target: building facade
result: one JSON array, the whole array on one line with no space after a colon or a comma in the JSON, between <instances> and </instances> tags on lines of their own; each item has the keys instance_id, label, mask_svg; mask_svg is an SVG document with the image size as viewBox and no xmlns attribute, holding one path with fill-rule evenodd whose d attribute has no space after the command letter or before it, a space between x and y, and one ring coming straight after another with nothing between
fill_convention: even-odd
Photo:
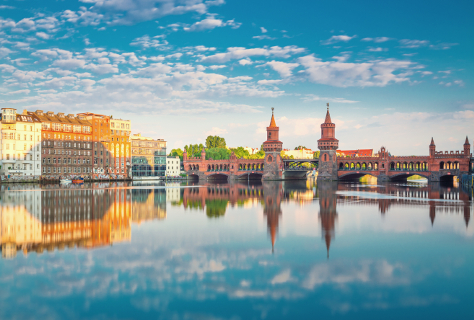
<instances>
[{"instance_id":1,"label":"building facade","mask_svg":"<svg viewBox=\"0 0 474 320\"><path fill-rule=\"evenodd\" d=\"M181 168L180 162L180 158L178 157L167 157L166 160L166 176L175 177L180 175L180 166Z\"/></svg>"},{"instance_id":2,"label":"building facade","mask_svg":"<svg viewBox=\"0 0 474 320\"><path fill-rule=\"evenodd\" d=\"M283 170L283 163L280 154L282 150L282 143L279 139L279 127L276 126L276 124L273 112L274 112L274 108L272 108L272 116L271 121L269 127L266 128L267 132L267 140L263 144L263 150L265 151L264 166L264 171L263 180L277 180L282 178Z\"/></svg>"},{"instance_id":3,"label":"building facade","mask_svg":"<svg viewBox=\"0 0 474 320\"><path fill-rule=\"evenodd\" d=\"M112 155L110 151L111 138L110 125L110 117L104 115L87 112L78 114L78 117L82 117L91 123L92 131L92 177L96 179L99 178L108 178L111 173L112 169L111 170Z\"/></svg>"},{"instance_id":4,"label":"building facade","mask_svg":"<svg viewBox=\"0 0 474 320\"><path fill-rule=\"evenodd\" d=\"M284 149L283 151L285 156L291 157L292 156L296 159L313 159L313 153L315 152L310 149L300 149L294 150Z\"/></svg>"},{"instance_id":5,"label":"building facade","mask_svg":"<svg viewBox=\"0 0 474 320\"><path fill-rule=\"evenodd\" d=\"M14 108L1 108L2 112L1 117L2 121L1 136L1 165L0 174L9 176L13 175L18 176L37 176L41 175L41 121L34 115L29 113L25 110L22 114L18 114Z\"/></svg>"},{"instance_id":6,"label":"building facade","mask_svg":"<svg viewBox=\"0 0 474 320\"><path fill-rule=\"evenodd\" d=\"M318 173L318 180L338 180L337 153L338 144L339 140L335 138L335 125L336 124L332 123L329 111L329 102L327 105L327 112L324 123L321 124L321 137L318 141L318 147L320 151Z\"/></svg>"},{"instance_id":7,"label":"building facade","mask_svg":"<svg viewBox=\"0 0 474 320\"><path fill-rule=\"evenodd\" d=\"M151 138L141 136L141 134L136 134L131 137L132 151L132 177L165 177L166 173L166 142L162 139L155 140Z\"/></svg>"},{"instance_id":8,"label":"building facade","mask_svg":"<svg viewBox=\"0 0 474 320\"><path fill-rule=\"evenodd\" d=\"M41 122L41 172L42 176L48 178L71 177L80 176L87 177L91 175L92 147L91 123L84 117L61 113L54 114L52 111L44 112L41 109L34 112L27 112L27 114L38 118Z\"/></svg>"},{"instance_id":9,"label":"building facade","mask_svg":"<svg viewBox=\"0 0 474 320\"><path fill-rule=\"evenodd\" d=\"M110 120L110 133L111 139L109 151L112 157L110 161L110 174L123 178L129 177L131 164L131 120L114 119L111 115Z\"/></svg>"}]
</instances>

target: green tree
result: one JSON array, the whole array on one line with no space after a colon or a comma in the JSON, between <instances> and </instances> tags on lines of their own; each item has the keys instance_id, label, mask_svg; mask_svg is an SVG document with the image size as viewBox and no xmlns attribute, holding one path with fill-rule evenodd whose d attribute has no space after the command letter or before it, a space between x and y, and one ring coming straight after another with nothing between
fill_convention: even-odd
<instances>
[{"instance_id":1,"label":"green tree","mask_svg":"<svg viewBox=\"0 0 474 320\"><path fill-rule=\"evenodd\" d=\"M206 150L206 159L210 159L211 158L214 160L225 160L230 158L231 152L230 150L222 148L212 148Z\"/></svg>"},{"instance_id":2,"label":"green tree","mask_svg":"<svg viewBox=\"0 0 474 320\"><path fill-rule=\"evenodd\" d=\"M183 161L183 151L179 148L177 149L172 149L169 155L169 156L174 157L179 156L180 160Z\"/></svg>"},{"instance_id":3,"label":"green tree","mask_svg":"<svg viewBox=\"0 0 474 320\"><path fill-rule=\"evenodd\" d=\"M206 139L206 149L217 148L225 148L226 146L226 142L224 138L217 136L208 136Z\"/></svg>"},{"instance_id":4,"label":"green tree","mask_svg":"<svg viewBox=\"0 0 474 320\"><path fill-rule=\"evenodd\" d=\"M308 149L304 146L301 146L301 145L297 147L296 146L294 150Z\"/></svg>"},{"instance_id":5,"label":"green tree","mask_svg":"<svg viewBox=\"0 0 474 320\"><path fill-rule=\"evenodd\" d=\"M250 154L249 153L249 152L242 147L238 147L236 148L231 148L231 152L232 150L236 156L236 157L240 159L240 158L249 159Z\"/></svg>"},{"instance_id":6,"label":"green tree","mask_svg":"<svg viewBox=\"0 0 474 320\"><path fill-rule=\"evenodd\" d=\"M320 151L315 151L313 154L313 159L319 159L320 153Z\"/></svg>"}]
</instances>

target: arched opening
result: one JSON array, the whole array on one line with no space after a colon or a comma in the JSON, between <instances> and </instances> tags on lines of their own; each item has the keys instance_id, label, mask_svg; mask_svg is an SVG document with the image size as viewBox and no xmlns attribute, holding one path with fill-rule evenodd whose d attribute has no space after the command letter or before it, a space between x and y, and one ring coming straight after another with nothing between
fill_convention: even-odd
<instances>
[{"instance_id":1,"label":"arched opening","mask_svg":"<svg viewBox=\"0 0 474 320\"><path fill-rule=\"evenodd\" d=\"M199 176L197 174L191 173L193 174L188 175L188 179L194 182L198 182L199 180Z\"/></svg>"},{"instance_id":2,"label":"arched opening","mask_svg":"<svg viewBox=\"0 0 474 320\"><path fill-rule=\"evenodd\" d=\"M255 172L249 173L251 172L243 174L238 177L239 180L259 180L259 182L262 178L262 173Z\"/></svg>"},{"instance_id":3,"label":"arched opening","mask_svg":"<svg viewBox=\"0 0 474 320\"><path fill-rule=\"evenodd\" d=\"M390 170L395 170L396 169L395 164L396 163L392 162L390 164Z\"/></svg>"},{"instance_id":4,"label":"arched opening","mask_svg":"<svg viewBox=\"0 0 474 320\"><path fill-rule=\"evenodd\" d=\"M213 181L227 181L228 179L227 175L218 173L217 173L208 176L208 180Z\"/></svg>"},{"instance_id":5,"label":"arched opening","mask_svg":"<svg viewBox=\"0 0 474 320\"><path fill-rule=\"evenodd\" d=\"M344 168L346 170L350 169L349 168L349 164L347 163L345 163Z\"/></svg>"},{"instance_id":6,"label":"arched opening","mask_svg":"<svg viewBox=\"0 0 474 320\"><path fill-rule=\"evenodd\" d=\"M444 169L444 165L445 165L443 161L441 161L439 167L440 170Z\"/></svg>"},{"instance_id":7,"label":"arched opening","mask_svg":"<svg viewBox=\"0 0 474 320\"><path fill-rule=\"evenodd\" d=\"M363 164L362 162L361 169L363 170L367 170L367 166L365 162Z\"/></svg>"},{"instance_id":8,"label":"arched opening","mask_svg":"<svg viewBox=\"0 0 474 320\"><path fill-rule=\"evenodd\" d=\"M343 169L343 165L342 161L339 165L339 169L342 170Z\"/></svg>"}]
</instances>

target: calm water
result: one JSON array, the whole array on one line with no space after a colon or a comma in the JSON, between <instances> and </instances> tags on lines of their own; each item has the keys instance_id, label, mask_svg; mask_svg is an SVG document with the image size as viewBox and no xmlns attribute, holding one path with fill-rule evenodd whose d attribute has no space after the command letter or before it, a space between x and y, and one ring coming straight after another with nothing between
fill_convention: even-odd
<instances>
[{"instance_id":1,"label":"calm water","mask_svg":"<svg viewBox=\"0 0 474 320\"><path fill-rule=\"evenodd\" d=\"M474 319L474 227L470 220L473 213L472 194L455 187L420 184L392 184L374 185L321 183L299 181L289 183L170 185L95 184L78 187L2 185L1 190L0 222L2 253L0 264L0 319L296 319L358 318L371 319Z\"/></svg>"}]
</instances>

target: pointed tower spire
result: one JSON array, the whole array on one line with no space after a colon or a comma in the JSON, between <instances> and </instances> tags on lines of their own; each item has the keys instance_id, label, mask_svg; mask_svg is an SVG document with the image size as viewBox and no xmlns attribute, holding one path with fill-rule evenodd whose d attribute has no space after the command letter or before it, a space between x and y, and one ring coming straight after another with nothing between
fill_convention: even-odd
<instances>
[{"instance_id":1,"label":"pointed tower spire","mask_svg":"<svg viewBox=\"0 0 474 320\"><path fill-rule=\"evenodd\" d=\"M329 252L331 241L331 236L328 231L325 236L325 239L327 251L327 259L329 259Z\"/></svg>"},{"instance_id":2,"label":"pointed tower spire","mask_svg":"<svg viewBox=\"0 0 474 320\"><path fill-rule=\"evenodd\" d=\"M331 120L330 114L329 111L329 103L327 103L327 113L325 118L325 122L323 123L332 123Z\"/></svg>"},{"instance_id":3,"label":"pointed tower spire","mask_svg":"<svg viewBox=\"0 0 474 320\"><path fill-rule=\"evenodd\" d=\"M272 106L271 110L272 108L272 116L271 121L269 127L277 127L276 124L274 117L274 109Z\"/></svg>"},{"instance_id":4,"label":"pointed tower spire","mask_svg":"<svg viewBox=\"0 0 474 320\"><path fill-rule=\"evenodd\" d=\"M433 137L432 137L430 145L435 145Z\"/></svg>"},{"instance_id":5,"label":"pointed tower spire","mask_svg":"<svg viewBox=\"0 0 474 320\"><path fill-rule=\"evenodd\" d=\"M467 135L466 138L464 145L465 144L466 145L470 145L469 140Z\"/></svg>"}]
</instances>

